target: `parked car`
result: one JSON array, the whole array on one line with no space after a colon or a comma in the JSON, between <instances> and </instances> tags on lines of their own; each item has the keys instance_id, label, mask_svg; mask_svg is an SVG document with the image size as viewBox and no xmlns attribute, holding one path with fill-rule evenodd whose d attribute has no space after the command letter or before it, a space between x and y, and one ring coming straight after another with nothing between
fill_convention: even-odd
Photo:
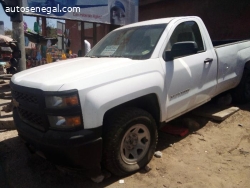
<instances>
[{"instance_id":1,"label":"parked car","mask_svg":"<svg viewBox=\"0 0 250 188\"><path fill-rule=\"evenodd\" d=\"M26 142L29 147L45 158L63 166L92 170L93 177L101 174L101 164L112 173L119 176L127 175L136 172L150 161L155 151L158 137L157 131L160 127L162 122L167 122L209 101L214 97L223 92L228 91L232 92L233 100L239 102L250 102L250 41L217 41L214 45L202 20L198 17L189 16L185 17L167 18L140 22L124 26L113 31L103 38L85 57L57 62L17 73L11 79L12 94L15 106L13 114L19 136Z\"/></svg>"}]
</instances>

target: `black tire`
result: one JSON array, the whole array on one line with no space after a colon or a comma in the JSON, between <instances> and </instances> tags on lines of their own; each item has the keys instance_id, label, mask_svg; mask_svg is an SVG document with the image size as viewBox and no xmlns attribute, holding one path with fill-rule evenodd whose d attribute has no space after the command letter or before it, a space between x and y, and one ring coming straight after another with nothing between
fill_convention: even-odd
<instances>
[{"instance_id":1,"label":"black tire","mask_svg":"<svg viewBox=\"0 0 250 188\"><path fill-rule=\"evenodd\" d=\"M154 118L147 112L143 110L135 108L126 108L128 109L121 110L110 115L105 122L104 129L104 139L103 160L103 164L105 168L115 175L119 176L123 176L128 175L137 171L141 168L147 165L152 158L155 150L158 138L158 134L156 124Z\"/></svg>"},{"instance_id":2,"label":"black tire","mask_svg":"<svg viewBox=\"0 0 250 188\"><path fill-rule=\"evenodd\" d=\"M232 90L232 96L233 102L237 103L242 104L250 102L250 71L246 69L245 69L243 73L242 78L238 86Z\"/></svg>"}]
</instances>

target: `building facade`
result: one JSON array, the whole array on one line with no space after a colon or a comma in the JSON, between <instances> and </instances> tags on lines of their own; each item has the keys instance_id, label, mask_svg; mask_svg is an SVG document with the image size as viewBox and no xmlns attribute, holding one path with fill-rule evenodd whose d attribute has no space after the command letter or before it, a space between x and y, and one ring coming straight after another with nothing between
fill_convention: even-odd
<instances>
[{"instance_id":1,"label":"building facade","mask_svg":"<svg viewBox=\"0 0 250 188\"><path fill-rule=\"evenodd\" d=\"M250 16L250 0L241 0L237 1L233 0L172 0L141 0L139 6L139 21L142 21L152 19L181 16L199 16L204 22L208 30L212 40L241 39L250 39L250 24L249 20Z\"/></svg>"},{"instance_id":2,"label":"building facade","mask_svg":"<svg viewBox=\"0 0 250 188\"><path fill-rule=\"evenodd\" d=\"M208 30L212 40L218 40L237 39L241 40L250 38L250 21L247 20L250 18L250 0L241 0L239 1L229 0L163 0L139 0L139 21L168 17L185 16L199 16L204 22ZM109 24L102 24L83 22L81 26L79 27L78 21L66 20L65 28L69 30L69 38L71 42L70 50L74 53L78 53L79 50L84 51L84 40L88 40L92 46L94 45L109 32L120 26Z\"/></svg>"}]
</instances>

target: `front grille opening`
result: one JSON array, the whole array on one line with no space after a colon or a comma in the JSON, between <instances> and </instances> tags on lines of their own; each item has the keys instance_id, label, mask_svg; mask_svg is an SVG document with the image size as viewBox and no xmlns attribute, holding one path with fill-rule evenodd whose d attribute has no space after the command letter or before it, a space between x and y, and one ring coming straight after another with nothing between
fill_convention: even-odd
<instances>
[{"instance_id":1,"label":"front grille opening","mask_svg":"<svg viewBox=\"0 0 250 188\"><path fill-rule=\"evenodd\" d=\"M28 120L29 121L38 125L42 125L43 123L41 116L38 115L23 109L19 108L18 107L19 112L22 117L23 118Z\"/></svg>"},{"instance_id":2,"label":"front grille opening","mask_svg":"<svg viewBox=\"0 0 250 188\"><path fill-rule=\"evenodd\" d=\"M22 93L18 91L13 91L12 89L12 94L14 99L15 98L18 102L18 100L22 100L22 101L31 103L36 104L38 104L38 98L34 95L23 93Z\"/></svg>"},{"instance_id":3,"label":"front grille opening","mask_svg":"<svg viewBox=\"0 0 250 188\"><path fill-rule=\"evenodd\" d=\"M43 126L43 120L41 116L32 112L26 110L19 107L18 110L19 114L22 120L26 122L32 126L33 126L41 130L45 131L45 128Z\"/></svg>"},{"instance_id":4,"label":"front grille opening","mask_svg":"<svg viewBox=\"0 0 250 188\"><path fill-rule=\"evenodd\" d=\"M21 120L27 124L27 126L31 126L39 130L44 132L48 130L47 124L48 121L44 111L44 101L43 103L44 97L43 93L40 89L32 88L16 85L11 82L12 97L16 100L18 105L17 105L16 109Z\"/></svg>"}]
</instances>

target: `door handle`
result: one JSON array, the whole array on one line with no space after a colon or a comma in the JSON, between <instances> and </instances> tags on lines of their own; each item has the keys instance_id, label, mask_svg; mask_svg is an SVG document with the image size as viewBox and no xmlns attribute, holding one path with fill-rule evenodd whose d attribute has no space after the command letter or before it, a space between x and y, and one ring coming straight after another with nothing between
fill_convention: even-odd
<instances>
[{"instance_id":1,"label":"door handle","mask_svg":"<svg viewBox=\"0 0 250 188\"><path fill-rule=\"evenodd\" d=\"M206 58L204 61L205 64L210 63L213 61L213 58Z\"/></svg>"}]
</instances>

